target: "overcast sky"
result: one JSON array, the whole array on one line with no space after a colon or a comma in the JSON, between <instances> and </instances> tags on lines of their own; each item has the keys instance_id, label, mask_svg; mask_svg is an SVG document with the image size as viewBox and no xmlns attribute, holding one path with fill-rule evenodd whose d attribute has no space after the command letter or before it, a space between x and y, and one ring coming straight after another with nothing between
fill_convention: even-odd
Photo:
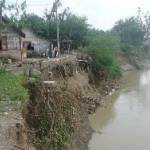
<instances>
[{"instance_id":1,"label":"overcast sky","mask_svg":"<svg viewBox=\"0 0 150 150\"><path fill-rule=\"evenodd\" d=\"M70 7L71 11L73 11L75 14L83 16L86 16L88 19L89 24L93 25L93 27L100 29L106 30L112 28L115 22L120 19L122 18L122 19L127 17L135 15L138 7L141 7L143 11L150 11L150 0L62 0L63 6L66 7ZM54 0L27 0L28 8L28 12L33 12L41 16L43 15L44 10L48 7L50 8ZM16 0L5 0L9 2L13 2ZM19 0L17 1L21 1L23 0Z\"/></svg>"}]
</instances>

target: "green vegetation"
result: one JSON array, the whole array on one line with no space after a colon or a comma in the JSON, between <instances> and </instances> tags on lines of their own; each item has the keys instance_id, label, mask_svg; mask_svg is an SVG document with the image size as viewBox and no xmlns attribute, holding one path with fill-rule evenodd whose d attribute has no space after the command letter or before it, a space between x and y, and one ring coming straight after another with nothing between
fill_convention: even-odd
<instances>
[{"instance_id":1,"label":"green vegetation","mask_svg":"<svg viewBox=\"0 0 150 150\"><path fill-rule=\"evenodd\" d=\"M48 40L52 41L57 39L57 28L56 30L57 18L59 21L60 33L60 41L63 40L71 40L73 41L72 46L73 49L77 49L80 47L88 47L93 39L95 39L99 36L105 36L105 32L101 30L102 31L99 31L95 29L91 29L87 22L87 18L78 16L72 13L69 8L65 8L61 7L62 5L61 0L58 0L53 3L52 7L47 9L43 17L39 17L38 15L32 14L26 12L27 5L26 4L26 0L24 0L22 4L21 5L16 7L16 5L7 5L9 6L4 8L9 10L10 21L11 19L11 23L17 25L20 29L25 26L26 27L30 27L34 32L36 34ZM138 11L138 15L137 16L133 16L124 20L119 20L111 30L111 32L109 31L112 35L118 35L120 38L120 49L131 56L135 54L141 55L143 52L143 50L149 53L150 49L148 51L148 46L143 45L144 42L149 39L150 35L150 13L145 13L147 14L142 13L141 9L139 7ZM59 15L59 20L57 15L56 16L56 12L57 8L62 10L60 14Z\"/></svg>"},{"instance_id":2,"label":"green vegetation","mask_svg":"<svg viewBox=\"0 0 150 150\"><path fill-rule=\"evenodd\" d=\"M140 46L143 43L144 39L144 34L145 36L144 30L141 26L138 21L135 17L131 17L131 18L124 20L126 21L121 20L117 22L113 29L114 31L118 33L121 39L121 43L135 46L136 47Z\"/></svg>"},{"instance_id":3,"label":"green vegetation","mask_svg":"<svg viewBox=\"0 0 150 150\"><path fill-rule=\"evenodd\" d=\"M66 16L62 18L60 22L60 39L63 40L70 40L74 41L73 44L73 48L76 48L84 44L85 38L88 30L88 26L86 17L80 17L73 14L69 12L68 12L64 15ZM29 14L25 16L24 15L21 19L21 22L24 22L24 26L26 27L30 27L36 35L40 36L49 40L54 40L58 37L56 37L57 33L56 28L56 21L57 20L53 19L50 21L48 16L47 15L46 20L34 14Z\"/></svg>"},{"instance_id":4,"label":"green vegetation","mask_svg":"<svg viewBox=\"0 0 150 150\"><path fill-rule=\"evenodd\" d=\"M28 99L28 93L26 89L22 86L22 82L24 78L21 76L14 75L10 73L5 71L4 69L0 69L0 100L6 100L19 101L23 102Z\"/></svg>"},{"instance_id":5,"label":"green vegetation","mask_svg":"<svg viewBox=\"0 0 150 150\"><path fill-rule=\"evenodd\" d=\"M104 70L108 71L109 75L109 77L113 77L112 78L119 76L117 75L120 75L120 69L119 65L117 61L117 53L119 50L120 49L119 44L120 44L119 37L113 35L109 33L102 32L97 35L98 36L93 36L92 40L90 41L88 46L82 49L82 51L90 55L93 63L92 68L94 72L99 72L100 70ZM95 35L94 33L93 35ZM90 34L91 36L91 33Z\"/></svg>"},{"instance_id":6,"label":"green vegetation","mask_svg":"<svg viewBox=\"0 0 150 150\"><path fill-rule=\"evenodd\" d=\"M135 17L131 17L127 19L118 21L115 25L111 30L105 32L101 30L91 29L87 22L86 17L81 17L74 14L69 11L69 9L65 9L59 16L60 40L70 40L73 42L72 47L74 49L78 49L84 53L88 54L92 59L92 70L95 75L99 74L100 71L104 71L107 72L109 78L115 78L119 76L121 72L119 64L117 60L118 54L121 50L127 54L130 58L132 60L145 54L150 54L150 42L146 45L143 43L150 38L150 15L146 15L144 19L139 15ZM68 89L55 88L48 90L51 92L43 91L42 86L36 85L31 85L30 90L30 100L27 109L29 109L26 118L27 123L31 126L29 127L34 130L33 142L36 147L41 150L66 150L70 143L71 138L74 132L78 126L79 111L77 110L79 106L76 101L76 98L73 94L75 93L68 93ZM18 16L20 13L15 15L11 15L10 20L21 29L23 27L30 27L36 35L40 36L50 41L57 39L57 34L56 25L58 20L55 6L53 9L47 10L44 17L40 17L34 14L27 14L25 10L26 6L24 2L20 10L22 15ZM17 76L7 72L4 70L0 70L0 99L9 99L13 101L24 101L28 98L28 94L27 89L23 88L22 83L23 77ZM58 5L59 8L61 5L59 0L52 6Z\"/></svg>"},{"instance_id":7,"label":"green vegetation","mask_svg":"<svg viewBox=\"0 0 150 150\"><path fill-rule=\"evenodd\" d=\"M133 56L139 57L144 54L141 54L144 52L142 48L143 46L145 33L144 29L139 22L139 20L135 17L131 17L131 18L124 20L122 20L118 21L112 30L112 31L120 36L121 44L121 50L127 54L129 58L130 57L135 57Z\"/></svg>"},{"instance_id":8,"label":"green vegetation","mask_svg":"<svg viewBox=\"0 0 150 150\"><path fill-rule=\"evenodd\" d=\"M119 49L126 53L128 57L132 60L145 56L150 53L150 44L144 45L145 41L149 39L150 31L150 15L146 14L142 15L140 8L137 16L133 16L124 20L119 20L110 31L105 32L102 30L91 29L87 22L87 18L78 16L72 13L68 7L64 9L61 7L62 11L59 16L60 40L72 40L72 49L84 49L84 52L90 55L93 59L94 70L102 69L107 70L112 77L117 77L120 72L119 65L116 56ZM35 34L44 38L50 41L57 39L57 28L56 30L57 19L56 10L60 8L62 4L60 0L54 2L52 8L46 10L44 17L40 17L34 14L26 14L26 4L24 1L20 7L20 20L15 19L14 15L11 15L11 19L13 23L18 24L22 28L23 26L31 28Z\"/></svg>"},{"instance_id":9,"label":"green vegetation","mask_svg":"<svg viewBox=\"0 0 150 150\"><path fill-rule=\"evenodd\" d=\"M9 19L11 20L10 25L15 25L21 29L24 27L28 27L32 29L35 34L44 38L51 41L54 40L54 42L57 38L57 31L56 27L58 15L57 17L56 13L56 9L59 9L62 5L60 0L58 0L53 3L53 7L48 10L48 8L45 12L44 17L39 17L39 16L35 14L31 14L26 12L27 5L26 4L26 0L23 3L17 6L15 4L5 7L6 11L9 11ZM59 18L60 36L60 40L70 40L74 41L73 44L73 48L75 49L84 44L89 25L88 26L87 19L88 18L84 17L78 16L72 13L69 8L64 8L66 9L61 8L62 13L59 13Z\"/></svg>"},{"instance_id":10,"label":"green vegetation","mask_svg":"<svg viewBox=\"0 0 150 150\"><path fill-rule=\"evenodd\" d=\"M148 57L146 56L150 54L150 44L149 40L150 30L150 14L146 14L142 15L140 8L138 11L138 15L137 16L128 18L124 20L119 20L115 25L112 30L113 35L114 33L120 36L121 44L121 50L127 54L128 56L129 57L133 57L130 59L134 59L134 56L139 57L137 58L144 57Z\"/></svg>"}]
</instances>

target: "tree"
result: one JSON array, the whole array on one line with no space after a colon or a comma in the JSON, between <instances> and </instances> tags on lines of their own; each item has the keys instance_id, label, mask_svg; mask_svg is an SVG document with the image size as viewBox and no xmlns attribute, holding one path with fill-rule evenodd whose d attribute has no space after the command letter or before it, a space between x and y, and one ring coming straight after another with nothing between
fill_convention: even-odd
<instances>
[{"instance_id":1,"label":"tree","mask_svg":"<svg viewBox=\"0 0 150 150\"><path fill-rule=\"evenodd\" d=\"M1 0L0 3L0 24L2 24L2 15L3 9L5 5L5 0Z\"/></svg>"},{"instance_id":2,"label":"tree","mask_svg":"<svg viewBox=\"0 0 150 150\"><path fill-rule=\"evenodd\" d=\"M139 23L143 29L145 33L145 40L146 40L150 39L150 12L143 13L140 7L138 9L137 15L137 19Z\"/></svg>"},{"instance_id":3,"label":"tree","mask_svg":"<svg viewBox=\"0 0 150 150\"><path fill-rule=\"evenodd\" d=\"M47 22L42 18L34 14L26 14L26 15L21 17L20 21L23 22L23 26L26 27L28 27L32 29L35 34L41 37L43 37L47 39L49 39L49 30L48 32L49 28Z\"/></svg>"},{"instance_id":4,"label":"tree","mask_svg":"<svg viewBox=\"0 0 150 150\"><path fill-rule=\"evenodd\" d=\"M142 44L144 40L144 36L145 34L144 30L141 26L138 21L135 17L131 17L131 18L124 20L126 21L121 20L117 22L113 29L113 31L118 33L121 39L121 42L124 44L132 45L136 47L141 45Z\"/></svg>"},{"instance_id":5,"label":"tree","mask_svg":"<svg viewBox=\"0 0 150 150\"><path fill-rule=\"evenodd\" d=\"M79 46L83 46L86 40L86 36L88 31L88 27L87 20L85 17L80 17L70 13L69 9L67 7L67 11L66 8L60 16L60 41L63 40L72 40L73 42L73 48L78 48ZM34 14L28 14L20 19L24 22L25 22L25 26L27 26L31 28L34 32L37 35L45 38L49 40L57 39L56 21L54 17L48 18L50 17L46 12L46 19L40 17Z\"/></svg>"},{"instance_id":6,"label":"tree","mask_svg":"<svg viewBox=\"0 0 150 150\"><path fill-rule=\"evenodd\" d=\"M73 41L73 46L76 50L79 46L83 46L86 40L86 37L88 30L87 18L85 17L79 17L75 15L70 13L67 17L66 15L66 19L60 23L60 26L62 30L60 31L61 35L61 38L64 39L69 39Z\"/></svg>"},{"instance_id":7,"label":"tree","mask_svg":"<svg viewBox=\"0 0 150 150\"><path fill-rule=\"evenodd\" d=\"M57 38L57 46L60 51L60 16L59 18L60 15L58 11L59 7L62 6L61 1L59 0L55 0L54 2L51 10L50 13L46 12L46 16L49 21L51 21L51 19L54 19L56 23Z\"/></svg>"},{"instance_id":8,"label":"tree","mask_svg":"<svg viewBox=\"0 0 150 150\"><path fill-rule=\"evenodd\" d=\"M14 25L15 26L21 31L24 24L24 20L19 19L25 16L26 16L26 9L27 5L26 4L26 0L24 1L19 5L20 4L15 4L8 7L11 11L12 10L14 11L10 13L10 25ZM22 58L23 54L21 44L21 35L19 34L18 33L19 37L19 41L20 49L19 47L21 56L21 62L23 58L23 56Z\"/></svg>"},{"instance_id":9,"label":"tree","mask_svg":"<svg viewBox=\"0 0 150 150\"><path fill-rule=\"evenodd\" d=\"M2 36L1 34L3 26L2 17L3 13L2 15L3 11L4 6L5 8L5 0L1 0L0 3L0 48L1 50L1 46L2 38L1 40Z\"/></svg>"},{"instance_id":10,"label":"tree","mask_svg":"<svg viewBox=\"0 0 150 150\"><path fill-rule=\"evenodd\" d=\"M91 29L88 29L86 36L86 40L84 41L86 41L85 46L88 46L91 42L91 41L100 36L102 36L106 34L103 30L100 30L92 28L93 29L89 28Z\"/></svg>"},{"instance_id":11,"label":"tree","mask_svg":"<svg viewBox=\"0 0 150 150\"><path fill-rule=\"evenodd\" d=\"M50 36L54 35L54 32L56 32L57 36L57 41L58 39L63 40L73 40L74 45L74 48L76 48L82 45L83 41L84 41L83 36L84 38L87 32L88 27L87 23L87 19L84 17L79 17L71 13L69 8L66 8L61 11L63 12L58 13L56 8L58 8L62 5L59 0L57 0L53 5L53 6L50 12L46 11L45 15L46 17L47 22L49 25L49 36ZM56 25L57 23L57 30L55 29ZM60 34L58 36L58 30ZM58 18L57 16L58 14ZM56 36L53 36L54 37Z\"/></svg>"}]
</instances>

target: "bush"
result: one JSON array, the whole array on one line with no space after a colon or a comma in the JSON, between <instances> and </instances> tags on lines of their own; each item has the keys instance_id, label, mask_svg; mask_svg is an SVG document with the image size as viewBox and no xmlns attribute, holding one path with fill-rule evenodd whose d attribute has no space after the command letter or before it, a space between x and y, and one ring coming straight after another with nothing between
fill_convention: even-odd
<instances>
[{"instance_id":1,"label":"bush","mask_svg":"<svg viewBox=\"0 0 150 150\"><path fill-rule=\"evenodd\" d=\"M124 20L119 20L113 28L112 31L117 32L115 33L119 34L121 41L121 43L126 44L132 45L138 47L136 46L141 46L144 41L144 37L145 33L143 28L139 22L139 20L135 17L131 17L129 18L128 18Z\"/></svg>"},{"instance_id":2,"label":"bush","mask_svg":"<svg viewBox=\"0 0 150 150\"><path fill-rule=\"evenodd\" d=\"M23 77L14 75L10 73L5 71L4 69L0 69L0 100L4 100L6 99L14 101L24 101L28 99L28 93L26 89L22 86L22 83Z\"/></svg>"},{"instance_id":3,"label":"bush","mask_svg":"<svg viewBox=\"0 0 150 150\"><path fill-rule=\"evenodd\" d=\"M150 45L145 44L145 45L142 46L142 51L143 49L144 55L147 59L148 58L150 57Z\"/></svg>"},{"instance_id":4,"label":"bush","mask_svg":"<svg viewBox=\"0 0 150 150\"><path fill-rule=\"evenodd\" d=\"M142 59L146 56L148 55L148 47L143 45L139 46L137 46L137 47L132 45L126 44L122 44L121 48L124 53L128 56L128 58L134 59L135 58Z\"/></svg>"},{"instance_id":5,"label":"bush","mask_svg":"<svg viewBox=\"0 0 150 150\"><path fill-rule=\"evenodd\" d=\"M92 57L93 62L93 66L91 67L95 70L93 71L98 71L102 69L105 70L107 70L109 72L109 76L111 77L115 77L119 75L120 75L120 70L119 63L118 65L116 58L117 60L117 52L119 49L119 38L108 33L105 33L105 34L97 36L94 40L93 38L89 46L81 50L84 52L88 54Z\"/></svg>"}]
</instances>

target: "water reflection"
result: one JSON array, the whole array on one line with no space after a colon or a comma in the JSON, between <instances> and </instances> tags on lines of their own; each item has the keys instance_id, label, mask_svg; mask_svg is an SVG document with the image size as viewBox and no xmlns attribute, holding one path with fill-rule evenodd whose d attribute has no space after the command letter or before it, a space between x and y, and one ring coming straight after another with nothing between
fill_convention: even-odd
<instances>
[{"instance_id":1,"label":"water reflection","mask_svg":"<svg viewBox=\"0 0 150 150\"><path fill-rule=\"evenodd\" d=\"M146 71L142 72L133 72L125 76L123 82L123 86L121 90L110 97L106 98L106 101L108 101L107 107L98 109L95 115L90 117L91 124L93 128L97 133L93 134L92 140L89 144L90 150L101 150L99 149L106 150L149 150L150 144L149 140L150 124L150 119L149 121L150 113L150 71Z\"/></svg>"}]
</instances>

